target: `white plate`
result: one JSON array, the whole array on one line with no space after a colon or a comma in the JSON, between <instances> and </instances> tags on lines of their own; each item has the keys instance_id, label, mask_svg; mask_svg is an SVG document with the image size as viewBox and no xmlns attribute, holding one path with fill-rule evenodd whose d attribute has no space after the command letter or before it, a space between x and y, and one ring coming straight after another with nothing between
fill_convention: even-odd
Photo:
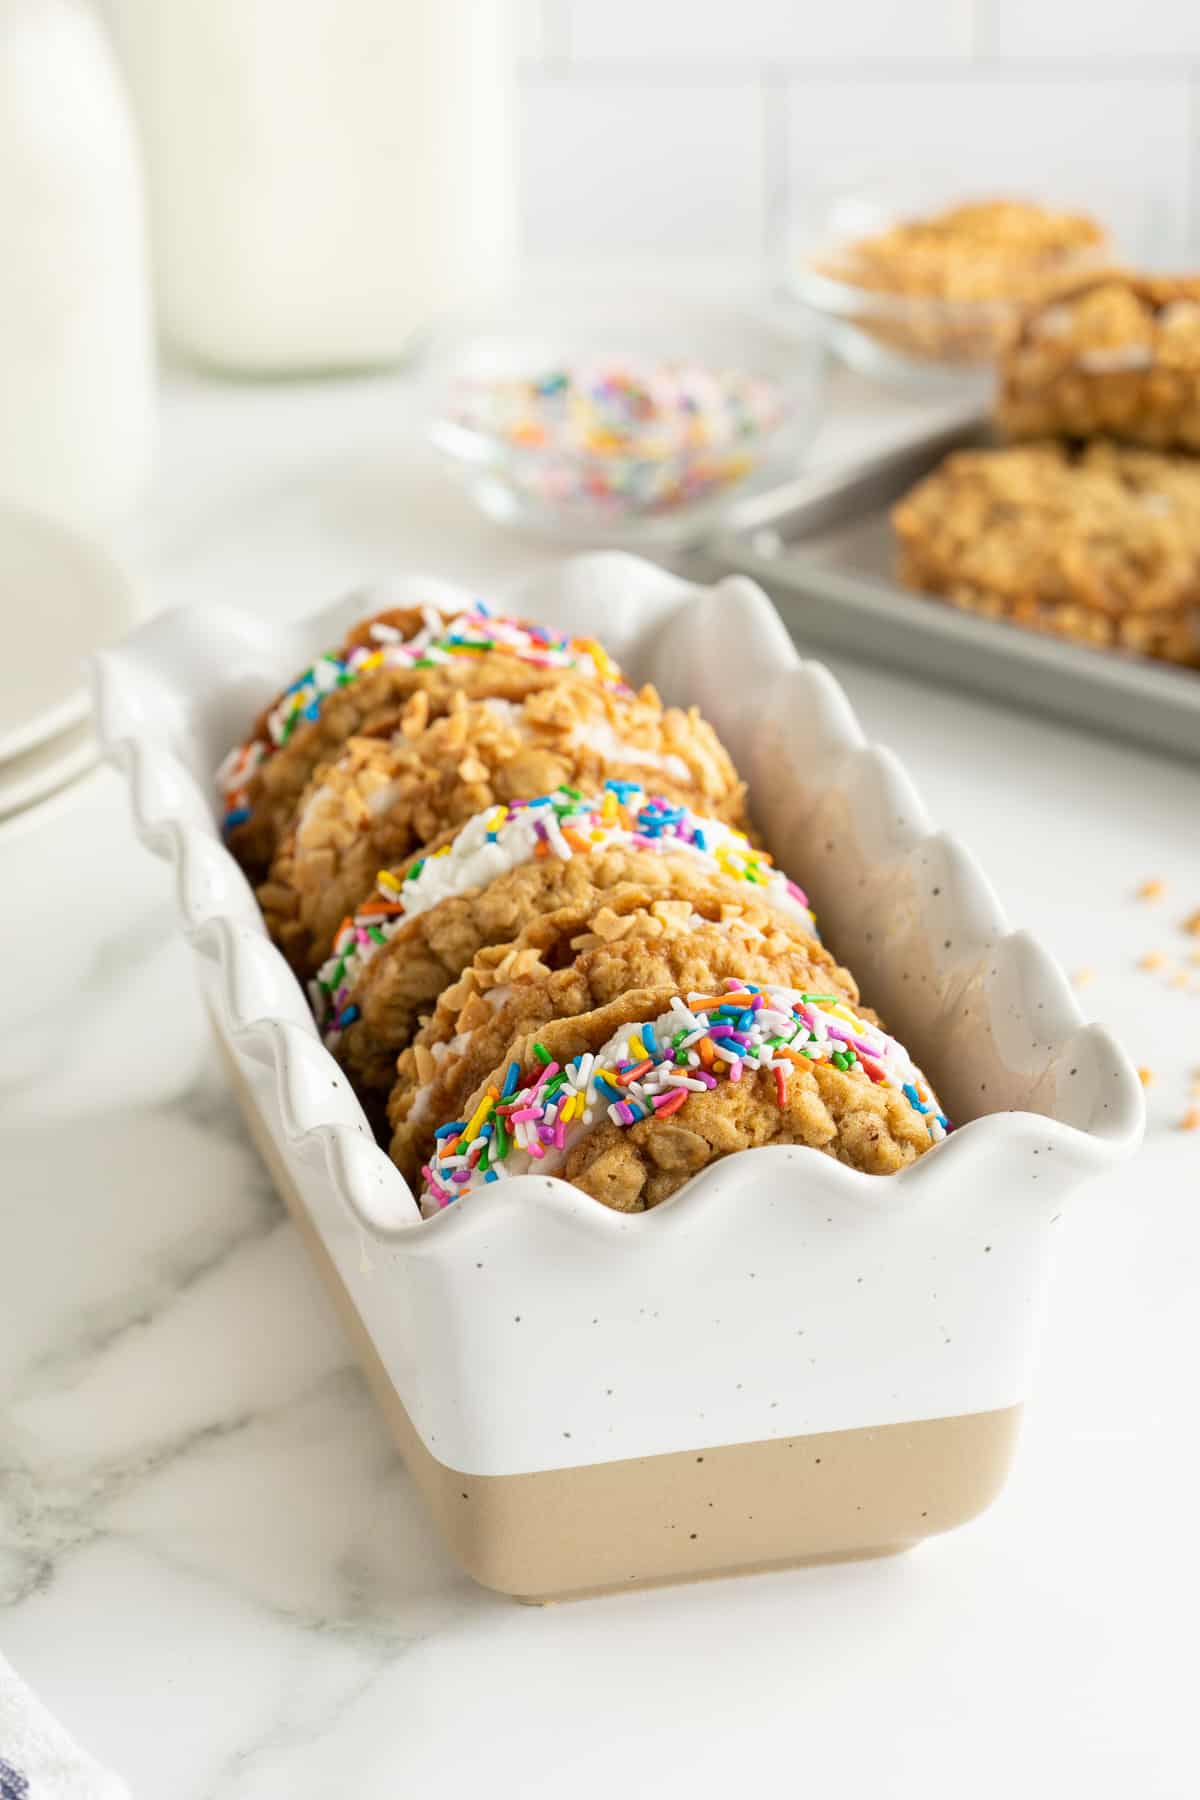
<instances>
[{"instance_id":1,"label":"white plate","mask_svg":"<svg viewBox=\"0 0 1200 1800\"><path fill-rule=\"evenodd\" d=\"M136 621L132 589L113 561L96 545L51 521L0 503L0 609L6 653L0 664L0 776L7 780L9 759L19 758L83 720L89 708L83 661L97 649L125 632ZM13 810L4 799L0 801L0 810Z\"/></svg>"},{"instance_id":2,"label":"white plate","mask_svg":"<svg viewBox=\"0 0 1200 1800\"><path fill-rule=\"evenodd\" d=\"M99 750L90 718L84 718L47 742L39 743L33 748L0 764L0 820L30 807L79 777L97 761Z\"/></svg>"}]
</instances>

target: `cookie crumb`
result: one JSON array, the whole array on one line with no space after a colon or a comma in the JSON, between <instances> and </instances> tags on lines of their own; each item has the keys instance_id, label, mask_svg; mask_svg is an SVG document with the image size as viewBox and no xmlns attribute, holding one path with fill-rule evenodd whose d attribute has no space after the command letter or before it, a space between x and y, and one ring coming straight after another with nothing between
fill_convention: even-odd
<instances>
[{"instance_id":1,"label":"cookie crumb","mask_svg":"<svg viewBox=\"0 0 1200 1800\"><path fill-rule=\"evenodd\" d=\"M1200 937L1200 908L1196 908L1182 923L1182 930L1187 934Z\"/></svg>"},{"instance_id":2,"label":"cookie crumb","mask_svg":"<svg viewBox=\"0 0 1200 1800\"><path fill-rule=\"evenodd\" d=\"M1180 1122L1180 1129L1188 1132L1200 1131L1200 1105L1193 1105L1187 1109Z\"/></svg>"},{"instance_id":3,"label":"cookie crumb","mask_svg":"<svg viewBox=\"0 0 1200 1800\"><path fill-rule=\"evenodd\" d=\"M1095 970L1089 966L1083 966L1075 971L1071 978L1073 983L1077 987L1085 987L1095 980Z\"/></svg>"},{"instance_id":4,"label":"cookie crumb","mask_svg":"<svg viewBox=\"0 0 1200 1800\"><path fill-rule=\"evenodd\" d=\"M1137 1069L1138 1077L1143 1087L1149 1087L1153 1082L1155 1078L1154 1071L1149 1067L1141 1064Z\"/></svg>"},{"instance_id":5,"label":"cookie crumb","mask_svg":"<svg viewBox=\"0 0 1200 1800\"><path fill-rule=\"evenodd\" d=\"M1154 971L1163 967L1166 961L1164 954L1155 950L1151 950L1142 955L1139 959L1137 967L1146 971Z\"/></svg>"},{"instance_id":6,"label":"cookie crumb","mask_svg":"<svg viewBox=\"0 0 1200 1800\"><path fill-rule=\"evenodd\" d=\"M1165 883L1159 878L1149 878L1141 883L1137 890L1136 896L1139 900L1148 901L1154 901L1162 897L1165 890Z\"/></svg>"},{"instance_id":7,"label":"cookie crumb","mask_svg":"<svg viewBox=\"0 0 1200 1800\"><path fill-rule=\"evenodd\" d=\"M1185 971L1179 971L1171 977L1169 984L1172 989L1188 989L1191 985L1191 976Z\"/></svg>"}]
</instances>

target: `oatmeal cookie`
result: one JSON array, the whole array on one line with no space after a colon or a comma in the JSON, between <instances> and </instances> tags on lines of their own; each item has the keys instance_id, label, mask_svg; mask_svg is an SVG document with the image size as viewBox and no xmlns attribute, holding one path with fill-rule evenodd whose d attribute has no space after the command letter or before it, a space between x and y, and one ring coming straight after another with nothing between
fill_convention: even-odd
<instances>
[{"instance_id":1,"label":"oatmeal cookie","mask_svg":"<svg viewBox=\"0 0 1200 1800\"><path fill-rule=\"evenodd\" d=\"M1116 273L1098 277L1032 312L1001 362L997 406L998 422L1009 436L1022 439L1058 436L1083 440L1103 436L1166 450L1200 451L1200 277L1155 277Z\"/></svg>"},{"instance_id":2,"label":"oatmeal cookie","mask_svg":"<svg viewBox=\"0 0 1200 1800\"><path fill-rule=\"evenodd\" d=\"M659 1205L707 1165L739 1150L774 1145L812 1147L866 1173L887 1174L902 1169L944 1138L950 1126L931 1088L902 1046L840 999L732 977L708 993L672 986L632 992L584 1016L554 1020L521 1035L467 1097L459 1113L437 1129L431 1156L422 1169L427 1216L495 1181L530 1173L560 1176L612 1209L631 1213Z\"/></svg>"},{"instance_id":3,"label":"oatmeal cookie","mask_svg":"<svg viewBox=\"0 0 1200 1800\"><path fill-rule=\"evenodd\" d=\"M480 602L457 617L434 608L382 610L356 626L341 647L319 658L260 714L247 741L229 753L216 777L224 808L223 829L229 846L251 878L261 878L314 770L356 733L370 731L397 714L415 694L423 695L429 719L441 715L456 696L519 701L567 672L615 692L629 693L619 669L593 639L570 639L523 620L495 616Z\"/></svg>"},{"instance_id":4,"label":"oatmeal cookie","mask_svg":"<svg viewBox=\"0 0 1200 1800\"><path fill-rule=\"evenodd\" d=\"M909 586L967 609L1093 645L1119 647L1185 664L1200 665L1200 462L1101 442L1077 450L1057 443L954 453L898 503L891 516L900 545L899 576Z\"/></svg>"},{"instance_id":5,"label":"oatmeal cookie","mask_svg":"<svg viewBox=\"0 0 1200 1800\"><path fill-rule=\"evenodd\" d=\"M381 871L374 894L338 930L330 955L308 987L324 1040L362 1091L388 1090L394 1078L396 1058L410 1040L419 1018L485 945L509 942L533 919L566 906L599 908L604 894L627 882L668 898L688 875L729 887L733 894L761 901L816 937L816 922L803 891L737 830L627 782L611 781L597 799L566 790L480 812L441 846L429 846L405 868Z\"/></svg>"},{"instance_id":6,"label":"oatmeal cookie","mask_svg":"<svg viewBox=\"0 0 1200 1800\"><path fill-rule=\"evenodd\" d=\"M669 985L709 990L736 971L756 980L783 979L805 989L858 999L853 978L815 941L766 907L684 875L671 899L632 885L617 887L596 906L566 907L531 922L512 943L484 947L455 984L443 991L432 1017L400 1057L388 1105L393 1159L412 1182L433 1147L433 1130L462 1104L515 1038L549 1020L589 1012L634 989Z\"/></svg>"},{"instance_id":7,"label":"oatmeal cookie","mask_svg":"<svg viewBox=\"0 0 1200 1800\"><path fill-rule=\"evenodd\" d=\"M341 924L370 894L381 868L391 868L449 829L494 805L543 796L562 786L595 790L612 777L636 782L652 769L655 786L671 801L688 801L732 823L743 817L743 786L713 730L694 710L663 709L651 690L637 697L619 695L594 684L566 677L517 703L454 697L445 715L428 724L424 694L413 695L394 736L352 738L338 758L317 771L258 896L272 934L299 973L311 975L324 963Z\"/></svg>"}]
</instances>

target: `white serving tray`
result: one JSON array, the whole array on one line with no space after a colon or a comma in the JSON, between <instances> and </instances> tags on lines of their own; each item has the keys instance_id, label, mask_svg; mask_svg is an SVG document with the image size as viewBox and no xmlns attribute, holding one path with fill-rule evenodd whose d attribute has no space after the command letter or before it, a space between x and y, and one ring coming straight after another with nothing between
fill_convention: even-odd
<instances>
[{"instance_id":1,"label":"white serving tray","mask_svg":"<svg viewBox=\"0 0 1200 1800\"><path fill-rule=\"evenodd\" d=\"M843 693L822 666L801 661L765 595L740 576L704 589L625 555L575 557L505 597L506 606L569 631L600 636L636 682L653 680L667 701L697 703L720 732L749 783L754 814L774 855L811 893L826 940L931 1077L959 1130L898 1177L871 1178L806 1148L743 1152L711 1167L649 1215L620 1216L559 1180L528 1176L488 1187L429 1221L369 1130L354 1093L318 1038L298 984L266 936L251 890L218 836L211 772L262 702L364 612L382 604L464 599L444 583L413 577L281 629L218 606L165 614L95 662L101 739L130 779L135 824L144 843L176 864L179 908L219 1035L255 1111L276 1173L302 1207L420 1444L443 1469L481 1478L527 1476L696 1450L984 1414L1018 1406L1026 1393L1056 1214L1068 1189L1135 1149L1142 1129L1143 1097L1135 1072L1106 1031L1084 1022L1060 969L1027 933L1011 932L985 877L956 841L935 832L896 758L867 744Z\"/></svg>"}]
</instances>

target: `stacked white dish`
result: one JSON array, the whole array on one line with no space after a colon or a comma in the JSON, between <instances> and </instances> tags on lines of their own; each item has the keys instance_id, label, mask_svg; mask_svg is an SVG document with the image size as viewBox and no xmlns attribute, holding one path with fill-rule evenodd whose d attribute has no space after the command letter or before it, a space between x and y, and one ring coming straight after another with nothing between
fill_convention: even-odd
<instances>
[{"instance_id":1,"label":"stacked white dish","mask_svg":"<svg viewBox=\"0 0 1200 1800\"><path fill-rule=\"evenodd\" d=\"M132 591L118 568L101 549L58 523L0 504L0 616L6 653L0 661L0 822L23 813L77 779L95 763L98 752L90 720L90 703L84 675L84 658L128 629L136 617Z\"/></svg>"}]
</instances>

